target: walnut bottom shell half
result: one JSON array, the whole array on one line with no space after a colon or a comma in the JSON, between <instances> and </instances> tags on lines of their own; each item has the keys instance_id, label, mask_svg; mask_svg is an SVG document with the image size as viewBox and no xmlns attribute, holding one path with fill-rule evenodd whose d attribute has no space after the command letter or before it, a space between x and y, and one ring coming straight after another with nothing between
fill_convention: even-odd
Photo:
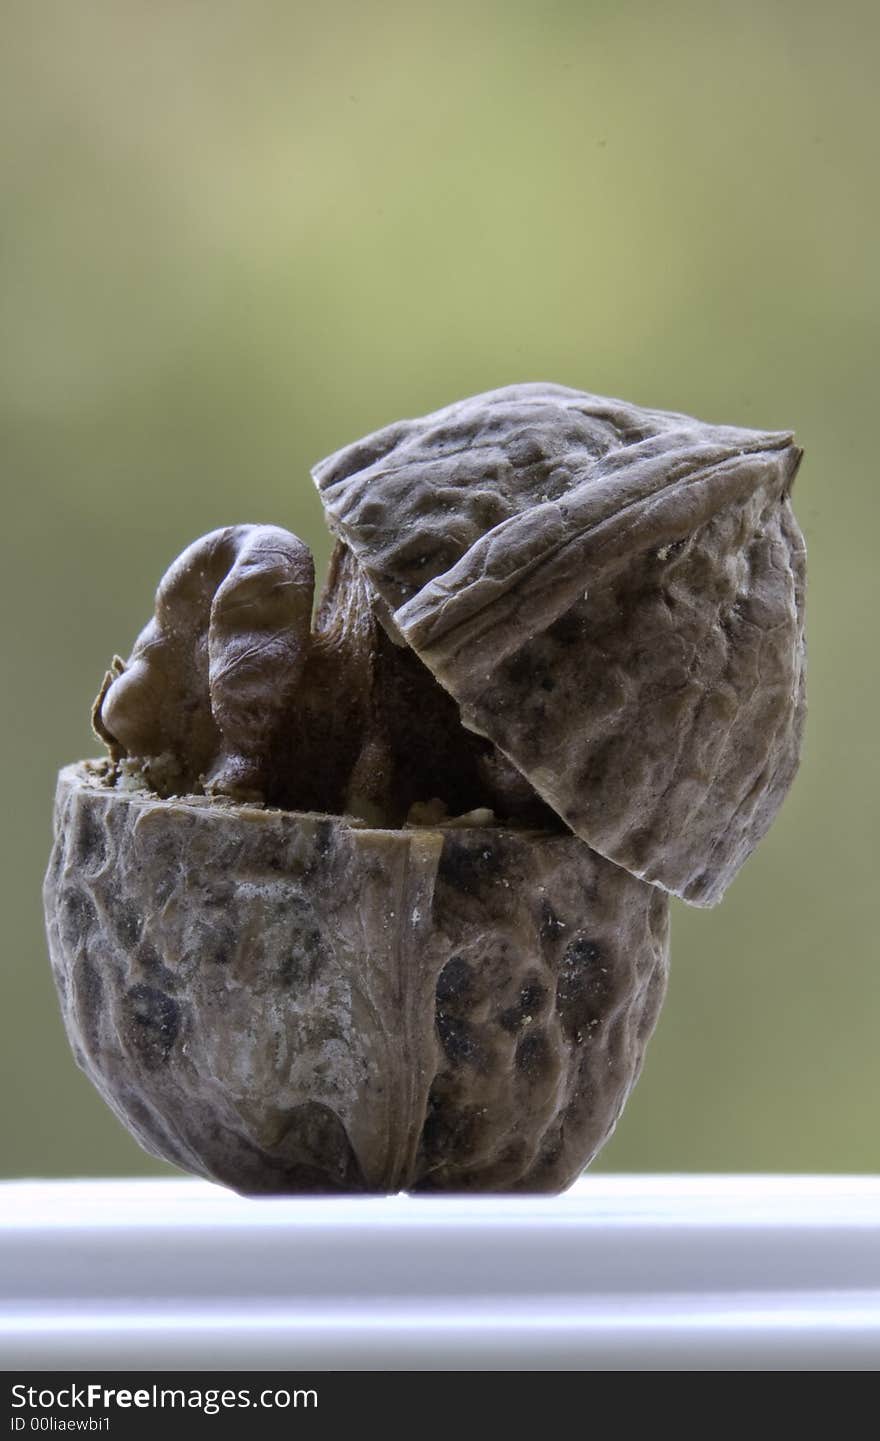
<instances>
[{"instance_id":1,"label":"walnut bottom shell half","mask_svg":"<svg viewBox=\"0 0 880 1441\"><path fill-rule=\"evenodd\" d=\"M80 1065L144 1148L178 1165L247 1193L560 1190L569 1184L607 1138L635 1080L663 998L668 964L667 898L566 835L495 827L371 829L344 819L113 789L101 764L84 763L62 770L57 793L54 848L45 887L50 952L68 1033Z\"/></svg>"}]
</instances>

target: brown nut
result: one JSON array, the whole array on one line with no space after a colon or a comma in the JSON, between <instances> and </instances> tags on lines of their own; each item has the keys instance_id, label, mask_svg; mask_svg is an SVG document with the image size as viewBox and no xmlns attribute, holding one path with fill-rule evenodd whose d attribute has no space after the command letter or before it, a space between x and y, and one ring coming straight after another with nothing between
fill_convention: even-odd
<instances>
[{"instance_id":1,"label":"brown nut","mask_svg":"<svg viewBox=\"0 0 880 1441\"><path fill-rule=\"evenodd\" d=\"M462 728L455 704L411 651L396 648L376 621L374 594L346 547L339 546L311 628L312 561L301 541L274 528L238 526L214 533L188 548L159 585L155 618L139 638L128 666L117 660L95 704L95 725L110 747L111 761L69 767L59 777L53 854L44 890L49 948L68 1035L79 1063L137 1138L155 1154L244 1191L558 1190L570 1182L608 1136L638 1072L664 993L668 960L667 897L600 858L563 828L493 746ZM512 824L495 824L494 804L506 806Z\"/></svg>"},{"instance_id":2,"label":"brown nut","mask_svg":"<svg viewBox=\"0 0 880 1441\"><path fill-rule=\"evenodd\" d=\"M713 905L773 820L797 768L804 711L804 545L788 497L801 454L790 436L716 426L546 384L512 386L459 402L422 419L396 423L330 456L313 471L332 529L351 549L375 593L389 634L411 647L458 703L464 725L490 739L577 835L616 864L699 905Z\"/></svg>"},{"instance_id":3,"label":"brown nut","mask_svg":"<svg viewBox=\"0 0 880 1441\"><path fill-rule=\"evenodd\" d=\"M61 772L56 800L55 843L45 887L50 952L65 1021L77 1059L119 1117L151 1153L245 1192L381 1192L408 1189L557 1191L570 1183L609 1135L636 1076L662 1000L667 974L668 900L568 835L479 826L373 830L344 819L292 813L197 797L169 799L113 787L111 765L83 763Z\"/></svg>"},{"instance_id":4,"label":"brown nut","mask_svg":"<svg viewBox=\"0 0 880 1441\"><path fill-rule=\"evenodd\" d=\"M605 1140L635 1079L663 997L668 961L668 889L702 905L714 902L770 822L795 771L803 714L803 545L787 497L800 454L789 437L714 427L550 386L516 386L393 426L323 462L315 472L338 544L313 624L313 560L299 539L272 526L232 526L199 540L169 569L128 665L116 659L95 705L94 721L112 759L68 768L58 780L54 849L44 891L50 951L69 1036L81 1066L148 1150L243 1191L557 1190L569 1183Z\"/></svg>"}]
</instances>

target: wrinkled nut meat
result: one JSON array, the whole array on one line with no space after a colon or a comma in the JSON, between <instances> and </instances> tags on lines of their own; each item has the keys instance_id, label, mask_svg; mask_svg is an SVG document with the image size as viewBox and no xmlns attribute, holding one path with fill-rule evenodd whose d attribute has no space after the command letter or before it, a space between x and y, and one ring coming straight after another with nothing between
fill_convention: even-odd
<instances>
[{"instance_id":1,"label":"wrinkled nut meat","mask_svg":"<svg viewBox=\"0 0 880 1441\"><path fill-rule=\"evenodd\" d=\"M804 547L788 498L800 455L790 436L715 427L546 384L508 387L384 429L320 463L314 474L338 545L313 619L313 559L300 539L274 526L235 525L201 538L169 568L128 663L114 658L92 716L110 759L67 767L58 780L54 848L45 887L49 952L76 1059L133 1133L150 1152L248 1193L426 1190L558 1190L568 1185L608 1137L639 1071L668 974L668 891L699 905L714 904L773 819L796 770L804 710Z\"/></svg>"}]
</instances>

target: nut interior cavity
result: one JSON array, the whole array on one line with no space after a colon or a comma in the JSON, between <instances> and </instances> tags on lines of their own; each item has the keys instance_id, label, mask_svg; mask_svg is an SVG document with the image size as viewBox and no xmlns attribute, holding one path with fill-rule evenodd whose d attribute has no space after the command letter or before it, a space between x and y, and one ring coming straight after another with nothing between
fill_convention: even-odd
<instances>
[{"instance_id":1,"label":"nut interior cavity","mask_svg":"<svg viewBox=\"0 0 880 1441\"><path fill-rule=\"evenodd\" d=\"M463 727L456 704L413 652L394 643L379 620L375 593L347 547L338 541L313 619L315 576L311 553L299 538L276 526L240 525L217 530L193 543L168 569L157 591L154 617L138 637L128 663L116 657L95 703L92 723L111 753L110 781L124 787L144 786L160 796L205 794L291 810L347 815L381 827L485 811L507 823L564 831L562 822L491 743Z\"/></svg>"}]
</instances>

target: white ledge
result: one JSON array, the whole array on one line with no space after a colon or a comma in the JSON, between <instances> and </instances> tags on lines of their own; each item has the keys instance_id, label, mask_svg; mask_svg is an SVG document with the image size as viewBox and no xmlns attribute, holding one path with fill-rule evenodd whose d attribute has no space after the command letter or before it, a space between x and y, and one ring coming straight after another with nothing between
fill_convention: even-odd
<instances>
[{"instance_id":1,"label":"white ledge","mask_svg":"<svg viewBox=\"0 0 880 1441\"><path fill-rule=\"evenodd\" d=\"M185 1180L19 1182L0 1185L0 1366L5 1369L420 1370L877 1369L880 1364L880 1177L612 1177L586 1177L561 1198L522 1197L248 1200L202 1182Z\"/></svg>"}]
</instances>

